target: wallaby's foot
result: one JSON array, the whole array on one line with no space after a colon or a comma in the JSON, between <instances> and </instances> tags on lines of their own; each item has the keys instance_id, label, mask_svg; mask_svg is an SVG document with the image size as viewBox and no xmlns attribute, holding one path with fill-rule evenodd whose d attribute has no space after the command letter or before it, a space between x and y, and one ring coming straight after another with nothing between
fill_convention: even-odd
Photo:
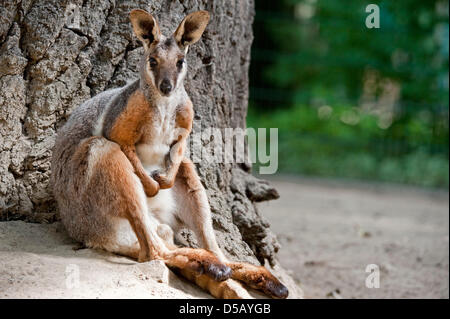
<instances>
[{"instance_id":1,"label":"wallaby's foot","mask_svg":"<svg viewBox=\"0 0 450 319\"><path fill-rule=\"evenodd\" d=\"M228 279L220 282L217 281L204 274L203 275L199 275L188 269L174 269L176 273L177 273L196 284L200 287L207 291L216 298L225 299L253 299L251 295L248 292L239 282L232 279Z\"/></svg>"},{"instance_id":2,"label":"wallaby's foot","mask_svg":"<svg viewBox=\"0 0 450 319\"><path fill-rule=\"evenodd\" d=\"M286 286L285 286L263 266L257 266L245 263L228 263L228 265L232 270L232 277L233 279L241 281L246 284L250 287L254 289L260 290L270 297L284 299L288 297L288 290Z\"/></svg>"},{"instance_id":3,"label":"wallaby's foot","mask_svg":"<svg viewBox=\"0 0 450 319\"><path fill-rule=\"evenodd\" d=\"M223 281L231 277L232 271L228 266L220 262L214 254L204 249L179 248L170 252L168 256L165 259L168 266L180 269L186 269L199 275L204 274L218 282Z\"/></svg>"}]
</instances>

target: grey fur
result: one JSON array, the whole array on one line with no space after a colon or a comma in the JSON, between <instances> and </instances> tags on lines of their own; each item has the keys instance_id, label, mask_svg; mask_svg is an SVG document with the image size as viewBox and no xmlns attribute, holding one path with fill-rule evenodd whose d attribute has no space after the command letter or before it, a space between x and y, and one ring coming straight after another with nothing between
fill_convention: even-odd
<instances>
[{"instance_id":1,"label":"grey fur","mask_svg":"<svg viewBox=\"0 0 450 319\"><path fill-rule=\"evenodd\" d=\"M126 106L126 103L131 94L138 89L141 81L137 80L122 88L121 87L120 93L114 96L111 100L105 112L102 131L103 136L108 137L111 129L114 123L114 121L123 111Z\"/></svg>"}]
</instances>

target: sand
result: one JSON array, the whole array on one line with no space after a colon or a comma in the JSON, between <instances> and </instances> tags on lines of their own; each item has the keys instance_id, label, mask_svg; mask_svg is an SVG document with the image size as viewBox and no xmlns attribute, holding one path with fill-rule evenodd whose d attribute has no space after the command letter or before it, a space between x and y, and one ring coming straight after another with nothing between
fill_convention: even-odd
<instances>
[{"instance_id":1,"label":"sand","mask_svg":"<svg viewBox=\"0 0 450 319\"><path fill-rule=\"evenodd\" d=\"M283 267L292 271L291 275L300 283L305 293L305 298L449 298L449 199L447 191L432 191L408 187L379 184L348 183L309 179L278 177L270 179L281 195L280 200L259 204L260 211L270 223L273 231L277 234L282 246L278 257ZM368 264L377 264L379 271L380 288L367 288L365 283L368 275L365 271Z\"/></svg>"},{"instance_id":2,"label":"sand","mask_svg":"<svg viewBox=\"0 0 450 319\"><path fill-rule=\"evenodd\" d=\"M211 298L213 297L191 283L175 275L160 261L152 261L145 263L138 263L134 260L105 252L100 250L86 249L79 249L79 245L70 239L60 223L46 224L34 224L21 221L0 222L0 298L116 298L156 298L160 299L179 298ZM302 298L302 291L278 264L271 271L290 289L290 298ZM266 298L262 295L252 290L251 295L256 298Z\"/></svg>"},{"instance_id":3,"label":"sand","mask_svg":"<svg viewBox=\"0 0 450 319\"><path fill-rule=\"evenodd\" d=\"M157 281L161 278L153 276L152 271L156 269L158 273L163 269L157 264L138 263L128 258L118 256L101 251L89 249L73 250L78 246L65 233L60 223L49 224L33 224L20 221L0 222L0 298L209 298L209 295L171 274L167 283Z\"/></svg>"}]
</instances>

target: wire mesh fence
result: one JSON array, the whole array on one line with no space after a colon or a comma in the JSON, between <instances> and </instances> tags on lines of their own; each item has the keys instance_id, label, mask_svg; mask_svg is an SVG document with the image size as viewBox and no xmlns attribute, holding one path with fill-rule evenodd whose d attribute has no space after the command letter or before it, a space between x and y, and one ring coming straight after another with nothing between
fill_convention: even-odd
<instances>
[{"instance_id":1,"label":"wire mesh fence","mask_svg":"<svg viewBox=\"0 0 450 319\"><path fill-rule=\"evenodd\" d=\"M254 26L255 40L252 49L250 73L250 96L247 123L249 127L278 127L278 172L330 177L352 178L449 188L449 163L448 48L448 40L440 40L448 50L435 49L433 55L419 46L421 37L428 40L427 32L410 30L405 26L397 29L394 24L389 25L377 39L383 44L391 39L383 48L366 50L364 42L357 44L357 37L365 37L364 30L352 30L342 16L332 19L321 11L316 12L317 18L306 21L296 18L286 7L257 2ZM412 50L410 61L400 68L395 68L394 57L406 48ZM328 53L315 56L315 41L327 46ZM435 21L436 29L442 25L448 27L448 13L446 18ZM346 43L334 42L333 32ZM427 65L437 60L442 64L436 68ZM315 33L317 39L311 36L318 29L328 31ZM416 45L408 43L415 40L415 32L418 40ZM372 91L372 99L367 99L367 93ZM386 61L385 56L392 57L392 61ZM306 1L292 1L300 4Z\"/></svg>"}]
</instances>

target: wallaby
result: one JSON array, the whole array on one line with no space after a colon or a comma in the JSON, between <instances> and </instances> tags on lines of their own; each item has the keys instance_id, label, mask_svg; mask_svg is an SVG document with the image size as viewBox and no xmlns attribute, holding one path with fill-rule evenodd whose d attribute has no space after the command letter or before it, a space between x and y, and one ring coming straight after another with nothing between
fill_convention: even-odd
<instances>
[{"instance_id":1,"label":"wallaby","mask_svg":"<svg viewBox=\"0 0 450 319\"><path fill-rule=\"evenodd\" d=\"M51 182L62 222L71 237L88 247L101 249L136 259L140 262L158 259L218 298L249 298L249 294L236 280L275 298L286 298L289 290L264 267L228 261L216 242L207 195L192 162L184 156L187 135L191 132L193 117L193 105L184 88L183 81L187 70L186 55L188 47L199 40L209 21L209 13L205 11L194 12L185 17L171 37L161 35L158 24L152 15L143 10L136 9L131 11L130 18L134 33L144 46L144 52L140 64L140 79L123 87L106 91L85 102L74 110L67 122L59 131L53 151ZM184 248L173 245L173 235L184 227L192 229L202 249Z\"/></svg>"}]
</instances>

